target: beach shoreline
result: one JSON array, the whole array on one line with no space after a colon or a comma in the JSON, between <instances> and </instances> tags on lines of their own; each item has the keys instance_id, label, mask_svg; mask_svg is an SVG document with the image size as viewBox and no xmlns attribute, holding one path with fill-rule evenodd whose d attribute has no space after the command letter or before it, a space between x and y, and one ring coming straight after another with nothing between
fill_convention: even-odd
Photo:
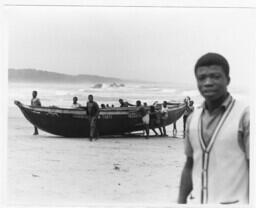
<instances>
[{"instance_id":1,"label":"beach shoreline","mask_svg":"<svg viewBox=\"0 0 256 208\"><path fill-rule=\"evenodd\" d=\"M7 203L10 205L52 205L56 206L91 205L103 204L108 205L126 205L130 204L135 205L157 205L161 204L168 205L175 203L178 195L178 191L180 176L185 158L183 147L182 131L182 118L177 123L178 133L176 138L172 137L172 124L166 128L170 137L155 137L151 136L148 140L143 137L138 136L130 137L105 137L91 143L87 138L65 138L52 135L39 130L39 136L33 136L33 127L22 115L18 110L9 109L8 128L7 175Z\"/></svg>"}]
</instances>

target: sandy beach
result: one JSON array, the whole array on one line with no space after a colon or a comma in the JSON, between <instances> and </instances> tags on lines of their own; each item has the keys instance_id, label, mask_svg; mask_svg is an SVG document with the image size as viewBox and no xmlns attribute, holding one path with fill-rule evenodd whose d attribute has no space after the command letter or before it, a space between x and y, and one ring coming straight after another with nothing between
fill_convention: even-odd
<instances>
[{"instance_id":1,"label":"sandy beach","mask_svg":"<svg viewBox=\"0 0 256 208\"><path fill-rule=\"evenodd\" d=\"M87 138L82 139L72 138L64 138L52 135L39 131L40 136L33 136L33 127L22 115L16 108L9 108L8 129L8 152L7 163L8 167L7 194L7 200L9 205L55 205L53 206L61 205L65 206L78 205L169 205L175 203L177 198L180 176L185 157L183 153L182 124L182 118L177 122L178 134L176 138L172 137L172 125L167 127L169 137L151 137L148 141L144 137L112 138L114 137L101 138L95 142L89 142Z\"/></svg>"}]
</instances>

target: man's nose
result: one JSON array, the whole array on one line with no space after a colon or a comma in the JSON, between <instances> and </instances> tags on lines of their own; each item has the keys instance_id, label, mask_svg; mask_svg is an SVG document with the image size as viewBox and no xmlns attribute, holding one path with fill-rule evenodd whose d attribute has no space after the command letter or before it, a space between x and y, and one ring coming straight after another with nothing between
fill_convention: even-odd
<instances>
[{"instance_id":1,"label":"man's nose","mask_svg":"<svg viewBox=\"0 0 256 208\"><path fill-rule=\"evenodd\" d=\"M209 77L206 77L204 81L204 85L207 86L209 86L213 84L213 80Z\"/></svg>"}]
</instances>

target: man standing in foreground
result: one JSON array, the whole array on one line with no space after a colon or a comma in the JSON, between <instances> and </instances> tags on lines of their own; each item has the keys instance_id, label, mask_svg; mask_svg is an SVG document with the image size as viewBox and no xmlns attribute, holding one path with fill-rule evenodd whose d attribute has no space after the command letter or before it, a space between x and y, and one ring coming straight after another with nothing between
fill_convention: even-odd
<instances>
[{"instance_id":1,"label":"man standing in foreground","mask_svg":"<svg viewBox=\"0 0 256 208\"><path fill-rule=\"evenodd\" d=\"M37 91L32 91L32 95L31 104L32 107L41 107L41 103L39 98L37 96ZM34 126L34 131L33 135L38 135L38 130L36 126Z\"/></svg>"},{"instance_id":2,"label":"man standing in foreground","mask_svg":"<svg viewBox=\"0 0 256 208\"><path fill-rule=\"evenodd\" d=\"M94 101L93 100L93 95L89 95L88 97L87 108L87 113L89 121L90 129L90 141L92 141L94 137L96 141L96 138L98 133L97 130L97 118L99 114L99 108L98 104Z\"/></svg>"},{"instance_id":3,"label":"man standing in foreground","mask_svg":"<svg viewBox=\"0 0 256 208\"><path fill-rule=\"evenodd\" d=\"M250 123L249 118L249 108L232 97L227 91L227 87L230 82L229 71L229 65L226 59L221 55L214 53L208 53L200 58L195 65L195 74L199 91L205 100L202 106L195 109L193 113L189 116L187 123L185 143L185 152L187 159L182 173L179 194L178 203L205 204L245 204L249 203L249 127Z\"/></svg>"}]
</instances>

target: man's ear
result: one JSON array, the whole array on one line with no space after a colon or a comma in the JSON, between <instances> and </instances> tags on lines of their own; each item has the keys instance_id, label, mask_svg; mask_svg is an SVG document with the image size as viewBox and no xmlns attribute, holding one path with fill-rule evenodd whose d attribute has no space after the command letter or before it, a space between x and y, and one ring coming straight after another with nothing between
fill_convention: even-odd
<instances>
[{"instance_id":1,"label":"man's ear","mask_svg":"<svg viewBox=\"0 0 256 208\"><path fill-rule=\"evenodd\" d=\"M229 85L231 81L230 76L228 76L227 79L227 85Z\"/></svg>"}]
</instances>

